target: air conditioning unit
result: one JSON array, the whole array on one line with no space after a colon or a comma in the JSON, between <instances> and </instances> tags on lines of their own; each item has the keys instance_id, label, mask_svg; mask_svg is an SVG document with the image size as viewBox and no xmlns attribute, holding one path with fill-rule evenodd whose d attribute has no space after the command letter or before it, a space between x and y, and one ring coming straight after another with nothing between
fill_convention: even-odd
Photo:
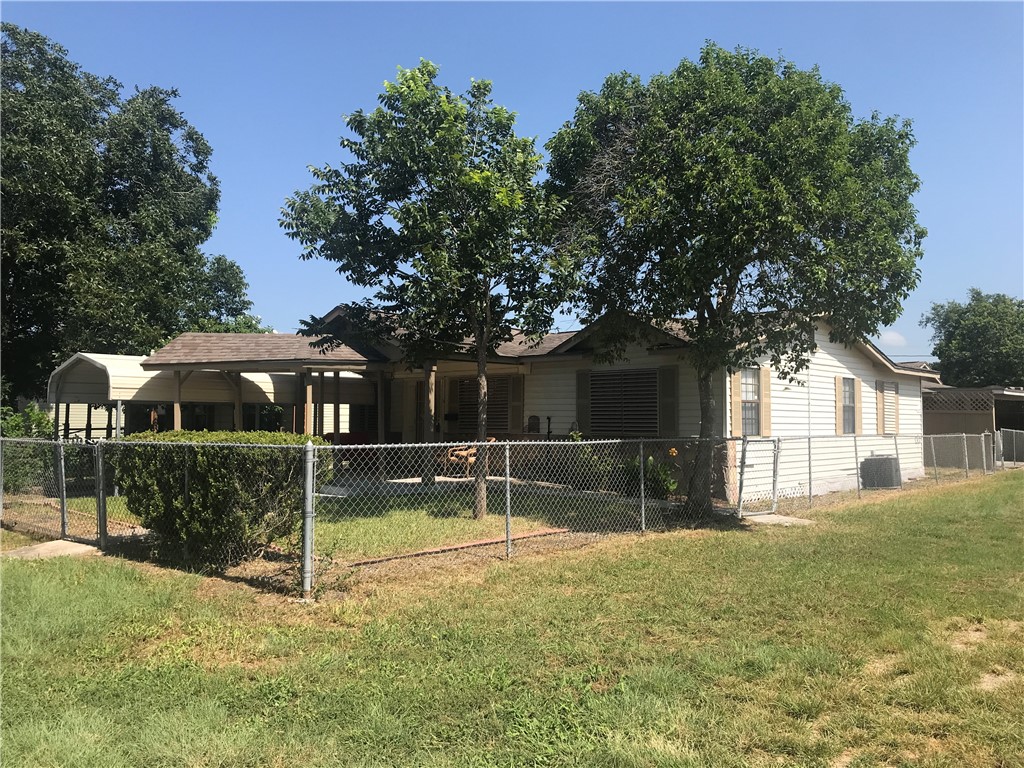
<instances>
[{"instance_id":1,"label":"air conditioning unit","mask_svg":"<svg viewBox=\"0 0 1024 768\"><path fill-rule=\"evenodd\" d=\"M901 486L899 459L895 456L882 455L884 456L872 456L864 459L861 463L860 468L862 488L895 488Z\"/></svg>"}]
</instances>

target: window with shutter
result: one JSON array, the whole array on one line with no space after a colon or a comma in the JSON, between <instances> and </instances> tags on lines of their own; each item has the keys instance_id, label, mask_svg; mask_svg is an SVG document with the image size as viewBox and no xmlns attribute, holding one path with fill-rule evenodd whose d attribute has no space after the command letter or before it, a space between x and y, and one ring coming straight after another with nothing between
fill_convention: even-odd
<instances>
[{"instance_id":1,"label":"window with shutter","mask_svg":"<svg viewBox=\"0 0 1024 768\"><path fill-rule=\"evenodd\" d=\"M510 376L488 376L488 389L487 428L489 433L509 433ZM460 432L471 433L476 431L478 424L477 412L478 394L478 384L476 378L457 379L457 398L458 428Z\"/></svg>"},{"instance_id":2,"label":"window with shutter","mask_svg":"<svg viewBox=\"0 0 1024 768\"><path fill-rule=\"evenodd\" d=\"M659 435L658 369L635 369L615 371L591 371L589 378L590 434L597 436Z\"/></svg>"}]
</instances>

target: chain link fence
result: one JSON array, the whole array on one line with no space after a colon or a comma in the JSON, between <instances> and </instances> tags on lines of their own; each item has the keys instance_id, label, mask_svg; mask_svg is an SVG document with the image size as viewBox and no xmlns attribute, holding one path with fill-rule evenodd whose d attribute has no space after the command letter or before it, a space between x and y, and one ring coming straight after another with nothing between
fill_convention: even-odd
<instances>
[{"instance_id":1,"label":"chain link fence","mask_svg":"<svg viewBox=\"0 0 1024 768\"><path fill-rule=\"evenodd\" d=\"M14 439L0 439L3 480L3 525L40 537L90 540L107 549L129 542L140 543L142 555L180 564L211 563L231 575L277 589L307 593L330 572L341 573L428 556L506 558L516 553L580 546L607 534L638 533L684 527L735 525L738 518L769 513L797 514L808 508L923 483L942 484L1024 464L1024 431L1003 430L995 435L932 435L562 441L536 441L343 446L159 443L104 441L94 444Z\"/></svg>"}]
</instances>

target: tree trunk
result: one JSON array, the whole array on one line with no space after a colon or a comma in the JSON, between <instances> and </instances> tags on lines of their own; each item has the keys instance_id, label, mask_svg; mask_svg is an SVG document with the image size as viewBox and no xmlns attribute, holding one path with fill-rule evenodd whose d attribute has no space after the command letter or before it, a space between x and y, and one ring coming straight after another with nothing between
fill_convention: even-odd
<instances>
[{"instance_id":1,"label":"tree trunk","mask_svg":"<svg viewBox=\"0 0 1024 768\"><path fill-rule=\"evenodd\" d=\"M478 444L474 469L474 517L480 519L487 515L487 488L486 484L488 457L487 452L487 413L488 391L486 370L488 341L486 328L477 328L476 342L477 348L477 380L478 384L477 425L477 438Z\"/></svg>"},{"instance_id":2,"label":"tree trunk","mask_svg":"<svg viewBox=\"0 0 1024 768\"><path fill-rule=\"evenodd\" d=\"M435 367L433 361L425 361L423 368L423 411L421 415L423 422L423 428L422 432L424 442L429 444L435 442L436 438L434 427L435 393ZM435 465L434 448L427 448L424 454L424 464L422 474L422 484L433 484L435 477Z\"/></svg>"},{"instance_id":3,"label":"tree trunk","mask_svg":"<svg viewBox=\"0 0 1024 768\"><path fill-rule=\"evenodd\" d=\"M700 405L701 421L698 446L696 451L694 470L689 483L685 508L686 516L708 515L712 510L712 492L714 472L715 436L715 406L711 371L699 366L696 372Z\"/></svg>"}]
</instances>

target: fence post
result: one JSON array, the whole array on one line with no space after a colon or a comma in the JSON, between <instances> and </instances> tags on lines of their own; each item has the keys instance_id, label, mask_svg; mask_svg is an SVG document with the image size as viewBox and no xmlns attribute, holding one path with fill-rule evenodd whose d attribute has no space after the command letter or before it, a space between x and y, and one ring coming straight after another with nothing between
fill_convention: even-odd
<instances>
[{"instance_id":1,"label":"fence post","mask_svg":"<svg viewBox=\"0 0 1024 768\"><path fill-rule=\"evenodd\" d=\"M812 459L812 450L813 446L812 437L808 436L807 440L808 460L808 506L813 507L813 482Z\"/></svg>"},{"instance_id":2,"label":"fence post","mask_svg":"<svg viewBox=\"0 0 1024 768\"><path fill-rule=\"evenodd\" d=\"M56 480L57 484L61 519L60 524L60 539L66 539L68 535L68 516L64 446L62 442L58 441L56 447L55 456L56 454L55 470Z\"/></svg>"},{"instance_id":3,"label":"fence post","mask_svg":"<svg viewBox=\"0 0 1024 768\"><path fill-rule=\"evenodd\" d=\"M512 552L511 524L510 463L510 445L507 441L504 446L505 494L505 527L506 549L506 560L510 559Z\"/></svg>"},{"instance_id":4,"label":"fence post","mask_svg":"<svg viewBox=\"0 0 1024 768\"><path fill-rule=\"evenodd\" d=\"M895 434L893 437L894 443L895 456L897 460L897 469L899 488L903 490L902 470L898 442L898 438Z\"/></svg>"},{"instance_id":5,"label":"fence post","mask_svg":"<svg viewBox=\"0 0 1024 768\"><path fill-rule=\"evenodd\" d=\"M939 476L934 441L934 435L929 436L930 440L930 444L933 463L934 476L936 484L939 484Z\"/></svg>"},{"instance_id":6,"label":"fence post","mask_svg":"<svg viewBox=\"0 0 1024 768\"><path fill-rule=\"evenodd\" d=\"M743 518L743 491L745 471L748 437L743 435L742 439L740 464L739 471L738 496L738 506L737 513L739 518Z\"/></svg>"},{"instance_id":7,"label":"fence post","mask_svg":"<svg viewBox=\"0 0 1024 768\"><path fill-rule=\"evenodd\" d=\"M100 550L106 550L108 534L107 527L107 516L105 490L104 471L103 442L97 442L94 447L96 496L97 504L97 526Z\"/></svg>"},{"instance_id":8,"label":"fence post","mask_svg":"<svg viewBox=\"0 0 1024 768\"><path fill-rule=\"evenodd\" d=\"M646 467L644 455L644 447L643 440L639 440L639 475L640 515L640 527L642 533L646 531L646 515L645 492L645 481Z\"/></svg>"},{"instance_id":9,"label":"fence post","mask_svg":"<svg viewBox=\"0 0 1024 768\"><path fill-rule=\"evenodd\" d=\"M315 449L310 439L303 448L304 470L303 516L302 543L302 592L304 601L311 599L313 584L313 556L314 506L313 502L315 463Z\"/></svg>"},{"instance_id":10,"label":"fence post","mask_svg":"<svg viewBox=\"0 0 1024 768\"><path fill-rule=\"evenodd\" d=\"M857 437L855 434L853 438L855 462L855 476L857 487L857 498L861 500L861 479L860 472L859 451Z\"/></svg>"},{"instance_id":11,"label":"fence post","mask_svg":"<svg viewBox=\"0 0 1024 768\"><path fill-rule=\"evenodd\" d=\"M772 507L771 511L774 515L777 511L778 495L779 460L781 445L780 438L776 437L774 441L773 462L772 497Z\"/></svg>"},{"instance_id":12,"label":"fence post","mask_svg":"<svg viewBox=\"0 0 1024 768\"><path fill-rule=\"evenodd\" d=\"M962 442L963 456L965 467L965 479L969 477L969 461L968 448L967 437L966 433L962 433Z\"/></svg>"}]
</instances>

